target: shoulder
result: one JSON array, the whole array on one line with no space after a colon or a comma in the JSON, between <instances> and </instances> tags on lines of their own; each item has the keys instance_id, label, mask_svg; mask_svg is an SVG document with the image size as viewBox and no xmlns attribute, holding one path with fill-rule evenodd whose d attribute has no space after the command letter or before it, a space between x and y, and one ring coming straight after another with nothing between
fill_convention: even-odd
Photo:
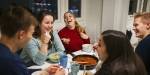
<instances>
[{"instance_id":1,"label":"shoulder","mask_svg":"<svg viewBox=\"0 0 150 75\"><path fill-rule=\"evenodd\" d=\"M24 48L24 49L28 48L26 49L30 48L39 47L40 45L40 40L36 38L32 38L26 45Z\"/></svg>"},{"instance_id":2,"label":"shoulder","mask_svg":"<svg viewBox=\"0 0 150 75\"><path fill-rule=\"evenodd\" d=\"M144 39L140 41L136 48L136 52L137 50L144 51L142 50L150 51L149 48L150 50L150 35L148 35L148 36L144 38Z\"/></svg>"},{"instance_id":3,"label":"shoulder","mask_svg":"<svg viewBox=\"0 0 150 75\"><path fill-rule=\"evenodd\" d=\"M53 36L54 34L58 34L58 31L57 30L53 30L52 32Z\"/></svg>"},{"instance_id":4,"label":"shoulder","mask_svg":"<svg viewBox=\"0 0 150 75\"><path fill-rule=\"evenodd\" d=\"M139 42L145 44L150 44L150 35L148 35L148 36L144 38L144 39Z\"/></svg>"},{"instance_id":5,"label":"shoulder","mask_svg":"<svg viewBox=\"0 0 150 75\"><path fill-rule=\"evenodd\" d=\"M37 38L33 38L28 42L29 46L31 44L35 44L39 43L40 40Z\"/></svg>"},{"instance_id":6,"label":"shoulder","mask_svg":"<svg viewBox=\"0 0 150 75\"><path fill-rule=\"evenodd\" d=\"M112 75L111 72L110 67L107 65L102 65L102 67L97 71L95 75Z\"/></svg>"}]
</instances>

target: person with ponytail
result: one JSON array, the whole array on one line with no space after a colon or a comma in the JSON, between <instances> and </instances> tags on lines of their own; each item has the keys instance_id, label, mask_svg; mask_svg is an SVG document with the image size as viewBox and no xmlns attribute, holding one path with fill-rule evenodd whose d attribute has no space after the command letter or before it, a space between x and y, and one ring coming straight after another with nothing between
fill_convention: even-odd
<instances>
[{"instance_id":1,"label":"person with ponytail","mask_svg":"<svg viewBox=\"0 0 150 75\"><path fill-rule=\"evenodd\" d=\"M80 25L79 24L76 19L73 13L71 12L68 12L64 13L64 21L66 25L63 29L58 32L60 33L58 33L61 39L66 50L65 49L66 53L71 53L82 49L82 45L85 44L89 44L90 42L89 36L87 35L84 28Z\"/></svg>"}]
</instances>

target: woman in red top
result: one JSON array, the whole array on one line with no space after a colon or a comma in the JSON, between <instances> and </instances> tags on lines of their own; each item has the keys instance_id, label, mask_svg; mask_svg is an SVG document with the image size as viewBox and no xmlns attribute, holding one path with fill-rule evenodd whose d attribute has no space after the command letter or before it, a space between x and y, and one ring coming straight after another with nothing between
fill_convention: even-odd
<instances>
[{"instance_id":1,"label":"woman in red top","mask_svg":"<svg viewBox=\"0 0 150 75\"><path fill-rule=\"evenodd\" d=\"M79 25L79 24L76 20L74 14L70 12L66 12L65 14L64 12L64 22L65 20L66 27L65 27L61 30L59 31L59 35L63 43L66 50L66 53L71 53L82 49L82 45L85 44L89 44L90 42L89 36L85 33L85 29Z\"/></svg>"}]
</instances>

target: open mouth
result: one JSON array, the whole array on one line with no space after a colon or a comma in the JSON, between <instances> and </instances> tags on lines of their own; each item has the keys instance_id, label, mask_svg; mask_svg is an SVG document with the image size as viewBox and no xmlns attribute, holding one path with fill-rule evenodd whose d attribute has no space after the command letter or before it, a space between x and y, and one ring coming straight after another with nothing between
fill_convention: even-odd
<instances>
[{"instance_id":1,"label":"open mouth","mask_svg":"<svg viewBox=\"0 0 150 75\"><path fill-rule=\"evenodd\" d=\"M68 20L68 23L72 22L72 20Z\"/></svg>"}]
</instances>

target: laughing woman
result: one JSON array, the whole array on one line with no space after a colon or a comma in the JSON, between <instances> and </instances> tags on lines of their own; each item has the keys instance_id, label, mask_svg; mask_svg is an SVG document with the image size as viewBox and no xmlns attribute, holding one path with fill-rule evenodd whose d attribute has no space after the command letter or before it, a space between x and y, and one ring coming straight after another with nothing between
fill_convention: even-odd
<instances>
[{"instance_id":1,"label":"laughing woman","mask_svg":"<svg viewBox=\"0 0 150 75\"><path fill-rule=\"evenodd\" d=\"M82 45L85 44L89 44L90 42L89 36L85 33L85 29L79 25L79 24L75 18L74 14L70 12L66 12L64 15L64 19L66 26L67 27L64 27L61 31L60 29L59 35L63 43L66 50L66 53L71 53L82 49Z\"/></svg>"}]
</instances>

